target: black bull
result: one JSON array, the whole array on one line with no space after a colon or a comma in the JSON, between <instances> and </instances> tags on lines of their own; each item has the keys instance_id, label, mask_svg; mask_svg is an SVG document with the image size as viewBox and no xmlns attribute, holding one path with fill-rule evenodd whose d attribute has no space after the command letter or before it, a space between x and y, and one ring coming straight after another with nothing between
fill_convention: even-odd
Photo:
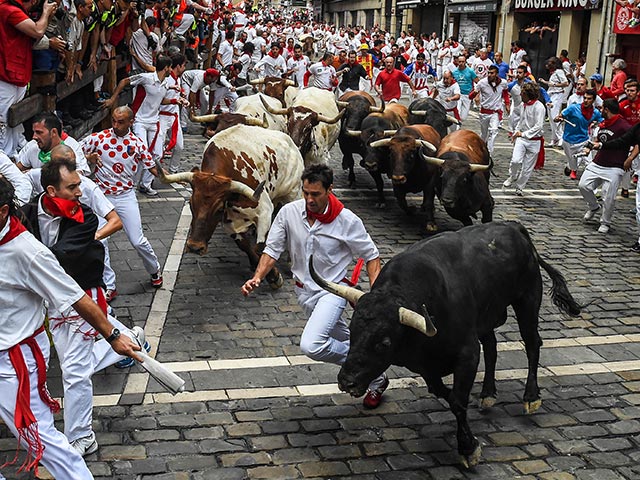
<instances>
[{"instance_id":1,"label":"black bull","mask_svg":"<svg viewBox=\"0 0 640 480\"><path fill-rule=\"evenodd\" d=\"M541 267L548 273L553 283L551 294L553 303L563 312L573 316L579 316L581 307L572 297L561 274L538 255L526 229L516 222L495 222L465 228L418 242L390 260L382 270L369 293L325 281L316 275L310 258L309 267L314 281L327 290L348 299L356 304L350 326L350 352L338 375L339 388L355 396L363 395L369 383L393 364L403 366L423 377L430 392L447 401L457 421L458 450L466 467L474 465L479 461L480 447L467 422L467 406L479 363L481 342L484 350L485 374L481 394L481 407L487 408L493 405L496 397L495 372L497 353L495 330L507 321L507 307L511 305L515 313L528 360L528 373L523 400L526 413L532 413L541 406L537 372L542 341L538 333L538 317L542 296ZM446 387L441 378L453 373L453 388Z\"/></svg>"}]
</instances>

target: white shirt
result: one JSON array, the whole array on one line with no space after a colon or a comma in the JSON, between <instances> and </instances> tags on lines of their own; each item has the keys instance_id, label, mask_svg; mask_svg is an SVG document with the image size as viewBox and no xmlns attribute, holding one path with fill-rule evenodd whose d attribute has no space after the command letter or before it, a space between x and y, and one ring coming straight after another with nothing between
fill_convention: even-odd
<instances>
[{"instance_id":1,"label":"white shirt","mask_svg":"<svg viewBox=\"0 0 640 480\"><path fill-rule=\"evenodd\" d=\"M546 110L544 106L540 101L537 101L531 106L523 105L523 110L518 123L516 127L516 131L520 131L522 134L522 138L529 139L542 136L543 132L544 120L546 116Z\"/></svg>"},{"instance_id":2,"label":"white shirt","mask_svg":"<svg viewBox=\"0 0 640 480\"><path fill-rule=\"evenodd\" d=\"M336 72L333 66L329 65L325 66L322 61L311 65L309 68L309 72L315 77L311 86L323 89L333 89L333 85L331 83L331 78L335 76Z\"/></svg>"},{"instance_id":3,"label":"white shirt","mask_svg":"<svg viewBox=\"0 0 640 480\"><path fill-rule=\"evenodd\" d=\"M247 54L248 53L243 53L238 60L241 63L242 67L241 71L238 74L238 78L246 80L247 78L248 72L251 67L252 63L252 57Z\"/></svg>"},{"instance_id":4,"label":"white shirt","mask_svg":"<svg viewBox=\"0 0 640 480\"><path fill-rule=\"evenodd\" d=\"M252 57L253 62L256 63L261 60L263 56L262 47L266 47L266 42L264 38L262 37L257 37L251 42L253 43L255 48Z\"/></svg>"},{"instance_id":5,"label":"white shirt","mask_svg":"<svg viewBox=\"0 0 640 480\"><path fill-rule=\"evenodd\" d=\"M225 40L221 42L219 49L219 53L222 62L222 66L225 67L231 64L233 59L233 52L234 54L233 45L229 41L225 39Z\"/></svg>"},{"instance_id":6,"label":"white shirt","mask_svg":"<svg viewBox=\"0 0 640 480\"><path fill-rule=\"evenodd\" d=\"M99 153L103 167L97 168L95 174L96 182L105 195L119 195L134 188L137 174L139 168L151 169L155 166L147 149L141 139L134 135L131 131L123 137L118 137L112 129L94 133L84 139L82 144L86 154Z\"/></svg>"},{"instance_id":7,"label":"white shirt","mask_svg":"<svg viewBox=\"0 0 640 480\"><path fill-rule=\"evenodd\" d=\"M83 297L84 293L73 279L66 274L52 252L27 231L8 242L0 246L0 263L3 267L0 271L0 351L6 350L32 335L44 323L45 311L45 299L52 308L65 313L69 313L73 304ZM10 223L8 220L0 232L0 240L8 233Z\"/></svg>"},{"instance_id":8,"label":"white shirt","mask_svg":"<svg viewBox=\"0 0 640 480\"><path fill-rule=\"evenodd\" d=\"M181 90L181 81L180 77L175 78L170 74L163 80L163 85L167 93L164 98L171 99L179 99ZM179 114L180 105L174 104L163 105L161 104L159 108L160 112L166 112L172 114Z\"/></svg>"},{"instance_id":9,"label":"white shirt","mask_svg":"<svg viewBox=\"0 0 640 480\"><path fill-rule=\"evenodd\" d=\"M28 203L31 198L31 187L28 179L18 168L4 152L0 151L0 175L4 176L12 185L15 191L15 195L20 205Z\"/></svg>"},{"instance_id":10,"label":"white shirt","mask_svg":"<svg viewBox=\"0 0 640 480\"><path fill-rule=\"evenodd\" d=\"M59 216L52 216L45 211L42 205L42 196L37 200L38 206L38 224L40 232L40 240L45 246L50 247L56 243L58 239L60 224L63 217Z\"/></svg>"},{"instance_id":11,"label":"white shirt","mask_svg":"<svg viewBox=\"0 0 640 480\"><path fill-rule=\"evenodd\" d=\"M527 53L524 49L520 49L516 52L512 52L510 56L509 63L509 68L512 72L516 72L515 71L522 61L522 59Z\"/></svg>"},{"instance_id":12,"label":"white shirt","mask_svg":"<svg viewBox=\"0 0 640 480\"><path fill-rule=\"evenodd\" d=\"M43 165L42 161L38 157L40 150L35 140L30 140L17 155L16 162L20 162L25 168L41 168ZM87 161L80 144L72 137L67 136L62 142L73 150L76 158L76 168L85 175L90 175L90 170Z\"/></svg>"},{"instance_id":13,"label":"white shirt","mask_svg":"<svg viewBox=\"0 0 640 480\"><path fill-rule=\"evenodd\" d=\"M297 61L292 55L287 62L287 70L294 70L293 76L296 80L299 88L303 88L304 84L304 77L306 72L310 65L310 61L308 57L303 54Z\"/></svg>"},{"instance_id":14,"label":"white shirt","mask_svg":"<svg viewBox=\"0 0 640 480\"><path fill-rule=\"evenodd\" d=\"M265 55L261 60L257 62L254 68L257 69L263 68L264 77L268 76L281 77L283 72L286 70L286 64L283 56L279 55L275 58L269 55Z\"/></svg>"},{"instance_id":15,"label":"white shirt","mask_svg":"<svg viewBox=\"0 0 640 480\"><path fill-rule=\"evenodd\" d=\"M506 81L502 80L496 85L491 85L488 80L488 78L484 78L474 85L474 90L480 93L480 102L481 108L498 111L498 110L502 110L502 99L503 91L507 90L508 86Z\"/></svg>"},{"instance_id":16,"label":"white shirt","mask_svg":"<svg viewBox=\"0 0 640 480\"><path fill-rule=\"evenodd\" d=\"M471 67L475 72L479 80L485 78L488 73L488 68L494 63L488 58L483 60L479 57L476 57L473 61Z\"/></svg>"},{"instance_id":17,"label":"white shirt","mask_svg":"<svg viewBox=\"0 0 640 480\"><path fill-rule=\"evenodd\" d=\"M150 36L155 40L157 46L155 50L151 50L149 47L149 43L146 35L143 29L141 27L131 35L130 48L137 57L147 65L153 65L153 52L160 52L162 49L158 36L154 32L150 32ZM132 62L134 69L143 69L134 58Z\"/></svg>"},{"instance_id":18,"label":"white shirt","mask_svg":"<svg viewBox=\"0 0 640 480\"><path fill-rule=\"evenodd\" d=\"M166 97L167 91L158 77L157 72L143 73L130 77L130 84L139 88L144 88L146 94L138 110L135 115L135 121L140 123L153 124L159 122L159 110L162 100Z\"/></svg>"},{"instance_id":19,"label":"white shirt","mask_svg":"<svg viewBox=\"0 0 640 480\"><path fill-rule=\"evenodd\" d=\"M316 220L311 227L307 220L305 199L287 203L278 213L269 232L264 253L277 260L286 248L291 256L291 270L296 280L304 284L306 290L318 292L322 290L311 278L308 269L309 256L314 255L314 268L320 276L330 281L338 283L344 278L353 259L361 257L367 262L379 257L379 252L360 219L351 211L344 208L333 222L326 224Z\"/></svg>"},{"instance_id":20,"label":"white shirt","mask_svg":"<svg viewBox=\"0 0 640 480\"><path fill-rule=\"evenodd\" d=\"M565 87L555 86L555 85L567 82L568 80L563 70L561 69L556 69L551 75L549 79L549 84L547 90L548 94L551 95L562 93L564 93Z\"/></svg>"},{"instance_id":21,"label":"white shirt","mask_svg":"<svg viewBox=\"0 0 640 480\"><path fill-rule=\"evenodd\" d=\"M79 201L90 208L98 217L105 218L109 213L115 209L114 205L109 201L100 189L95 182L84 176L81 176L81 190L82 194ZM30 183L30 188L32 188L33 196L43 193L43 189L40 182L41 174L41 168L28 170L24 175Z\"/></svg>"},{"instance_id":22,"label":"white shirt","mask_svg":"<svg viewBox=\"0 0 640 480\"><path fill-rule=\"evenodd\" d=\"M459 86L457 82L453 82L450 86L447 87L442 80L441 80L436 83L437 95L435 99L448 111L453 110L458 104L458 100L451 101L449 102L445 101L445 98L450 98L456 95L460 95L460 90Z\"/></svg>"},{"instance_id":23,"label":"white shirt","mask_svg":"<svg viewBox=\"0 0 640 480\"><path fill-rule=\"evenodd\" d=\"M574 93L568 98L567 103L567 107L573 104L582 104L584 99L584 93L583 95L579 95L576 93ZM597 94L594 102L594 106L597 108L601 108L603 104L603 102L602 98L598 95Z\"/></svg>"},{"instance_id":24,"label":"white shirt","mask_svg":"<svg viewBox=\"0 0 640 480\"><path fill-rule=\"evenodd\" d=\"M185 88L185 93L196 92L205 87L204 78L205 70L192 69L194 70L188 70L183 73L181 77L181 83L183 88Z\"/></svg>"}]
</instances>

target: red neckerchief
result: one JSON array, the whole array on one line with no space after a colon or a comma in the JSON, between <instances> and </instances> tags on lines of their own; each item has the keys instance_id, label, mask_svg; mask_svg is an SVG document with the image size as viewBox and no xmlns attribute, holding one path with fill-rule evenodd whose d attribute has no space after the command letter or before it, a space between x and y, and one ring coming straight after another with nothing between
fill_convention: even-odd
<instances>
[{"instance_id":1,"label":"red neckerchief","mask_svg":"<svg viewBox=\"0 0 640 480\"><path fill-rule=\"evenodd\" d=\"M531 106L535 104L538 100L539 99L533 99L526 102L524 102L524 106Z\"/></svg>"},{"instance_id":2,"label":"red neckerchief","mask_svg":"<svg viewBox=\"0 0 640 480\"><path fill-rule=\"evenodd\" d=\"M576 91L575 94L579 96L584 96L585 92L581 92L583 93Z\"/></svg>"},{"instance_id":3,"label":"red neckerchief","mask_svg":"<svg viewBox=\"0 0 640 480\"><path fill-rule=\"evenodd\" d=\"M26 231L26 229L22 223L21 223L17 217L11 216L9 220L10 224L9 225L9 229L5 236L0 240L0 246L10 241L22 233Z\"/></svg>"},{"instance_id":4,"label":"red neckerchief","mask_svg":"<svg viewBox=\"0 0 640 480\"><path fill-rule=\"evenodd\" d=\"M72 219L79 223L84 223L84 215L80 204L78 201L68 200L62 198L49 196L45 194L42 198L43 205L52 215Z\"/></svg>"},{"instance_id":5,"label":"red neckerchief","mask_svg":"<svg viewBox=\"0 0 640 480\"><path fill-rule=\"evenodd\" d=\"M328 207L326 213L317 214L312 212L306 209L307 217L318 221L322 223L331 223L340 213L344 207L343 203L332 193L329 193L328 200Z\"/></svg>"},{"instance_id":6,"label":"red neckerchief","mask_svg":"<svg viewBox=\"0 0 640 480\"><path fill-rule=\"evenodd\" d=\"M280 56L280 55L279 51L278 53L274 55L272 50L270 50L268 54L270 56L275 59L276 58Z\"/></svg>"},{"instance_id":7,"label":"red neckerchief","mask_svg":"<svg viewBox=\"0 0 640 480\"><path fill-rule=\"evenodd\" d=\"M593 105L590 107L585 107L583 102L581 105L581 112L584 118L588 121L590 121L592 117L594 112L594 108Z\"/></svg>"},{"instance_id":8,"label":"red neckerchief","mask_svg":"<svg viewBox=\"0 0 640 480\"><path fill-rule=\"evenodd\" d=\"M600 129L601 128L608 128L622 117L621 116L620 114L615 114L610 117L611 118L605 119L599 124Z\"/></svg>"},{"instance_id":9,"label":"red neckerchief","mask_svg":"<svg viewBox=\"0 0 640 480\"><path fill-rule=\"evenodd\" d=\"M302 58L302 54L298 55L294 53L293 57L295 61L296 60L300 60Z\"/></svg>"},{"instance_id":10,"label":"red neckerchief","mask_svg":"<svg viewBox=\"0 0 640 480\"><path fill-rule=\"evenodd\" d=\"M170 74L170 75L173 79L177 81L178 80L178 76L174 73L176 72L171 71Z\"/></svg>"}]
</instances>

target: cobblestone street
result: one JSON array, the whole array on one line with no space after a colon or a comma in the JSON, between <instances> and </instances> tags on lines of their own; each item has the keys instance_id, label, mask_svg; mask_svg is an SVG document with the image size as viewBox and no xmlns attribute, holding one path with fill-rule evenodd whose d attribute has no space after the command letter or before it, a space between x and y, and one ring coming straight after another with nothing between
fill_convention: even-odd
<instances>
[{"instance_id":1,"label":"cobblestone street","mask_svg":"<svg viewBox=\"0 0 640 480\"><path fill-rule=\"evenodd\" d=\"M217 480L315 478L399 479L492 479L599 480L640 479L640 256L629 248L637 238L633 199L618 198L610 233L598 234L598 222L583 223L586 206L577 189L577 182L563 175L564 153L548 148L545 169L534 172L522 198L502 189L512 151L505 130L500 131L494 157L496 176L491 178L496 220L517 220L527 227L541 256L565 275L570 290L579 302L588 305L580 319L563 318L545 293L540 318L542 407L533 415L524 415L522 401L528 364L512 310L506 324L498 330L498 403L486 413L477 409L483 366L478 374L469 411L469 424L482 445L482 462L472 471L461 467L457 451L455 418L446 404L428 393L423 380L402 367L390 368L391 385L380 408L367 412L359 400L337 390L338 367L314 362L301 355L298 343L306 319L297 304L287 263L279 261L287 280L282 288L274 292L266 284L246 299L239 288L252 274L246 257L219 227L203 257L182 253L191 220L187 188L159 185L160 197L139 199L146 234L164 265L165 287L154 292L141 261L121 231L110 240L112 265L118 277L119 296L112 302L117 318L128 326L144 326L156 357L185 378L187 392L172 397L135 365L130 371L110 368L94 376L94 425L100 449L85 460L98 479ZM385 262L424 236L424 214L406 215L398 208L386 178L387 208L375 208L375 184L363 168L356 166L357 186L349 189L337 143L332 152L337 197L363 219ZM202 135L187 135L184 170L199 165L204 144ZM14 454L16 442L4 425L0 426L0 463ZM436 220L441 230L455 230L461 227L436 201ZM57 357L51 356L49 387L56 398L62 393ZM10 468L2 473L9 479L30 479ZM465 127L480 131L475 117ZM411 196L409 202L418 205L422 197ZM552 284L545 275L545 292ZM364 274L363 290L369 288Z\"/></svg>"}]
</instances>

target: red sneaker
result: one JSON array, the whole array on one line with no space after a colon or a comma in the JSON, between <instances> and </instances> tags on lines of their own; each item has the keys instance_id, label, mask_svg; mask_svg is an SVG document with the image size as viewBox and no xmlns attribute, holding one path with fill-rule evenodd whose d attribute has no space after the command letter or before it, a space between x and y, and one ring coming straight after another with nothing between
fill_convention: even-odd
<instances>
[{"instance_id":1,"label":"red sneaker","mask_svg":"<svg viewBox=\"0 0 640 480\"><path fill-rule=\"evenodd\" d=\"M107 289L105 296L107 303L111 302L114 298L118 296L118 293L116 289L110 290L112 289Z\"/></svg>"},{"instance_id":2,"label":"red sneaker","mask_svg":"<svg viewBox=\"0 0 640 480\"><path fill-rule=\"evenodd\" d=\"M380 405L384 391L388 388L389 384L389 380L386 376L384 383L379 387L373 390L368 390L363 400L363 407L367 409L375 409Z\"/></svg>"},{"instance_id":3,"label":"red sneaker","mask_svg":"<svg viewBox=\"0 0 640 480\"><path fill-rule=\"evenodd\" d=\"M159 271L158 273L151 275L151 283L154 288L161 288L163 284L163 279L162 275Z\"/></svg>"},{"instance_id":4,"label":"red sneaker","mask_svg":"<svg viewBox=\"0 0 640 480\"><path fill-rule=\"evenodd\" d=\"M577 172L573 170L572 170L570 174L570 178L574 180L578 179L577 178Z\"/></svg>"}]
</instances>

